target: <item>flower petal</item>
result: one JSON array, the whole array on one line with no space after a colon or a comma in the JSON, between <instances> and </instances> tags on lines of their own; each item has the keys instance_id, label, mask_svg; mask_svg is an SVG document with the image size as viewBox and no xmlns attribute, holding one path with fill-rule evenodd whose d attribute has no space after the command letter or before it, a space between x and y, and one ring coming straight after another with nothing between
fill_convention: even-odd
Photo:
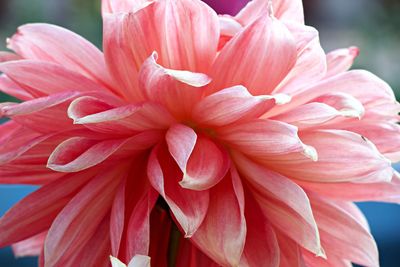
<instances>
[{"instance_id":1,"label":"flower petal","mask_svg":"<svg viewBox=\"0 0 400 267\"><path fill-rule=\"evenodd\" d=\"M359 54L359 49L356 47L350 47L348 48L338 49L331 52L327 54L326 59L327 57L328 70L326 74L326 77L331 77L344 72L350 69L355 59Z\"/></svg>"},{"instance_id":2,"label":"flower petal","mask_svg":"<svg viewBox=\"0 0 400 267\"><path fill-rule=\"evenodd\" d=\"M80 36L68 30L58 26L42 23L28 24L19 27L17 32L8 42L8 48L14 50L17 54L26 59L45 61L58 64L74 72L79 73L109 88L110 78L105 63L104 57L101 51L92 44Z\"/></svg>"},{"instance_id":3,"label":"flower petal","mask_svg":"<svg viewBox=\"0 0 400 267\"><path fill-rule=\"evenodd\" d=\"M210 79L206 74L168 69L161 66L156 63L157 57L157 53L153 53L143 64L139 76L139 85L146 99L156 102L161 103L169 109L174 114L178 115L184 111L190 110L202 94L202 90L198 89L210 83Z\"/></svg>"},{"instance_id":4,"label":"flower petal","mask_svg":"<svg viewBox=\"0 0 400 267\"><path fill-rule=\"evenodd\" d=\"M276 0L272 1L264 0L253 0L248 3L239 13L236 17L238 21L245 25L250 23L261 16L265 16L268 12L270 2L272 2L273 15L279 19L286 20L293 20L304 24L304 20L303 5L301 0Z\"/></svg>"},{"instance_id":5,"label":"flower petal","mask_svg":"<svg viewBox=\"0 0 400 267\"><path fill-rule=\"evenodd\" d=\"M216 55L219 36L219 26L217 14L203 2L198 0L191 0L175 1L168 0L154 2L134 13L123 13L105 16L104 20L105 24L105 39L104 43L106 60L114 77L119 83L121 88L125 88L125 94L128 99L139 101L142 97L137 87L137 77L140 67L153 51L157 51L160 59L160 64L169 69L184 70L195 72L207 72Z\"/></svg>"},{"instance_id":6,"label":"flower petal","mask_svg":"<svg viewBox=\"0 0 400 267\"><path fill-rule=\"evenodd\" d=\"M110 244L109 227L110 226L109 221L110 220L107 215L99 225L92 236L82 249L76 252L78 253L71 257L65 262L65 266L88 266L105 267L109 267L108 259L111 252Z\"/></svg>"},{"instance_id":7,"label":"flower petal","mask_svg":"<svg viewBox=\"0 0 400 267\"><path fill-rule=\"evenodd\" d=\"M13 254L17 257L37 256L41 253L43 246L47 233L47 231L41 233L27 239L18 242L13 244L12 245Z\"/></svg>"},{"instance_id":8,"label":"flower petal","mask_svg":"<svg viewBox=\"0 0 400 267\"><path fill-rule=\"evenodd\" d=\"M265 159L282 155L293 153L298 153L302 154L304 158L308 157L314 160L317 158L316 153L310 147L303 144L297 134L297 127L282 122L270 120L263 120L259 119L248 122L230 125L218 130L218 136L225 141L229 142L232 147L254 157Z\"/></svg>"},{"instance_id":9,"label":"flower petal","mask_svg":"<svg viewBox=\"0 0 400 267\"><path fill-rule=\"evenodd\" d=\"M40 188L36 191L26 197L11 208L0 220L0 229L1 233L0 240L0 244L2 247L22 240L28 238L45 230L50 226L53 220L74 195L78 189L88 181L92 176L92 172L87 172L85 173L80 173L79 176L73 175L64 176Z\"/></svg>"},{"instance_id":10,"label":"flower petal","mask_svg":"<svg viewBox=\"0 0 400 267\"><path fill-rule=\"evenodd\" d=\"M81 92L98 91L109 91L105 87L91 80L80 74L63 67L63 66L43 61L25 60L21 60L17 61L12 61L0 64L0 71L4 73L16 83L26 89L28 93L35 97L39 97L56 93L72 90Z\"/></svg>"},{"instance_id":11,"label":"flower petal","mask_svg":"<svg viewBox=\"0 0 400 267\"><path fill-rule=\"evenodd\" d=\"M127 139L123 139L99 141L83 137L73 137L61 143L50 156L47 165L50 169L61 172L77 172L94 166L104 161L120 148L125 143Z\"/></svg>"},{"instance_id":12,"label":"flower petal","mask_svg":"<svg viewBox=\"0 0 400 267\"><path fill-rule=\"evenodd\" d=\"M131 12L135 12L146 6L152 2L154 1L152 0L102 0L102 12L104 16L107 13L112 13Z\"/></svg>"},{"instance_id":13,"label":"flower petal","mask_svg":"<svg viewBox=\"0 0 400 267\"><path fill-rule=\"evenodd\" d=\"M244 193L240 178L236 170L232 168L229 174L217 185L211 189L210 198L210 203L207 215L200 227L191 239L203 252L219 264L225 266L238 266L240 261L245 244L246 236L246 222L244 214Z\"/></svg>"},{"instance_id":14,"label":"flower petal","mask_svg":"<svg viewBox=\"0 0 400 267\"><path fill-rule=\"evenodd\" d=\"M71 256L84 247L93 235L104 217L109 213L116 190L120 181L126 173L126 166L119 165L115 167L103 172L92 179L66 206L57 217L50 228L45 245L45 266L54 266L61 265Z\"/></svg>"},{"instance_id":15,"label":"flower petal","mask_svg":"<svg viewBox=\"0 0 400 267\"><path fill-rule=\"evenodd\" d=\"M324 248L331 253L358 264L366 266L379 266L378 250L375 242L369 231L345 210L339 206L317 197L311 197L311 202L316 220L321 233L321 236ZM353 241L357 239L357 243Z\"/></svg>"},{"instance_id":16,"label":"flower petal","mask_svg":"<svg viewBox=\"0 0 400 267\"><path fill-rule=\"evenodd\" d=\"M264 215L274 226L282 231L300 245L312 252L319 257L324 255L320 242L319 234L308 198L305 192L296 184L287 178L279 174L269 170L251 161L239 153L235 152L233 156L239 170L247 179L255 199L259 204Z\"/></svg>"},{"instance_id":17,"label":"flower petal","mask_svg":"<svg viewBox=\"0 0 400 267\"><path fill-rule=\"evenodd\" d=\"M10 52L3 51L0 51L0 62L5 62L10 61L19 60L22 58L18 55Z\"/></svg>"},{"instance_id":18,"label":"flower petal","mask_svg":"<svg viewBox=\"0 0 400 267\"><path fill-rule=\"evenodd\" d=\"M156 129L164 129L175 122L173 117L160 105L148 102L137 104L126 104L115 106L111 103L107 102L95 97L85 96L77 99L72 102L68 109L68 115L74 122L74 124L79 124L96 132L117 135L131 135L140 131Z\"/></svg>"},{"instance_id":19,"label":"flower petal","mask_svg":"<svg viewBox=\"0 0 400 267\"><path fill-rule=\"evenodd\" d=\"M10 79L10 78L3 74L1 74L0 77L0 91L6 94L14 97L21 100L28 100L33 98L33 96L19 85Z\"/></svg>"},{"instance_id":20,"label":"flower petal","mask_svg":"<svg viewBox=\"0 0 400 267\"><path fill-rule=\"evenodd\" d=\"M130 262L129 261L128 267L150 267L150 257L143 255L135 255Z\"/></svg>"},{"instance_id":21,"label":"flower petal","mask_svg":"<svg viewBox=\"0 0 400 267\"><path fill-rule=\"evenodd\" d=\"M201 125L211 125L220 126L247 119L261 116L263 114L275 104L285 104L290 101L290 97L284 94L256 96L252 96L244 86L235 86L217 92L202 99L194 108L192 117L195 122Z\"/></svg>"},{"instance_id":22,"label":"flower petal","mask_svg":"<svg viewBox=\"0 0 400 267\"><path fill-rule=\"evenodd\" d=\"M18 104L16 103L11 103L7 105L2 105L0 108L0 112L5 116L12 118L12 120L26 127L42 133L46 133L60 131L60 129L67 130L78 128L80 128L73 125L71 119L68 118L66 112L69 105L72 101L74 99L80 95L80 93L71 91L72 92L54 94L50 96L41 97ZM47 123L53 120L57 117L57 123L55 124Z\"/></svg>"},{"instance_id":23,"label":"flower petal","mask_svg":"<svg viewBox=\"0 0 400 267\"><path fill-rule=\"evenodd\" d=\"M276 235L273 227L266 218L260 218L262 211L258 205L258 204L250 194L246 194L246 203L247 207L245 210L245 214L247 225L247 229L246 242L241 261L240 266L256 266L261 263L263 263L265 267L278 267L280 260L280 251Z\"/></svg>"},{"instance_id":24,"label":"flower petal","mask_svg":"<svg viewBox=\"0 0 400 267\"><path fill-rule=\"evenodd\" d=\"M272 159L267 163L270 168L292 178L306 181L332 183L330 182L344 182L349 181L358 183L387 182L392 179L393 172L390 161L382 156L373 144L362 136L351 132L338 130L312 130L301 133L301 139L308 144L314 147L318 152L318 161L316 162L304 159L297 155L288 155L285 161L276 161Z\"/></svg>"},{"instance_id":25,"label":"flower petal","mask_svg":"<svg viewBox=\"0 0 400 267\"><path fill-rule=\"evenodd\" d=\"M297 48L297 59L296 63L282 82L274 91L276 93L283 93L291 95L298 94L300 91L323 78L325 75L327 67L325 53L320 44L319 36L318 32L315 28L303 25L303 24L292 22L285 22L285 24L293 35Z\"/></svg>"},{"instance_id":26,"label":"flower petal","mask_svg":"<svg viewBox=\"0 0 400 267\"><path fill-rule=\"evenodd\" d=\"M169 153L166 146L160 146L160 145L154 148L150 156L147 171L149 179L152 185L166 201L174 216L184 231L186 237L191 237L197 230L206 215L209 203L209 191L195 191L182 188L178 183L182 173Z\"/></svg>"},{"instance_id":27,"label":"flower petal","mask_svg":"<svg viewBox=\"0 0 400 267\"><path fill-rule=\"evenodd\" d=\"M230 166L229 156L225 149L219 146L209 139L203 136L199 136L197 139L196 144L187 163L187 166L182 179L183 180L178 183L184 188L195 190L206 190L216 185L226 174Z\"/></svg>"},{"instance_id":28,"label":"flower petal","mask_svg":"<svg viewBox=\"0 0 400 267\"><path fill-rule=\"evenodd\" d=\"M296 62L296 46L293 37L284 24L269 16L263 16L256 20L233 38L222 50L214 63L211 71L211 75L213 82L210 89L211 93L221 89L237 85L244 85L252 95L261 95L270 94L273 90L285 77Z\"/></svg>"},{"instance_id":29,"label":"flower petal","mask_svg":"<svg viewBox=\"0 0 400 267\"><path fill-rule=\"evenodd\" d=\"M210 188L215 185L224 177L230 166L229 156L225 150L217 145L205 136L197 136L195 132L190 128L183 125L174 125L167 133L166 138L169 150L175 160L183 173L183 179L178 183L184 188L194 190L205 190Z\"/></svg>"}]
</instances>

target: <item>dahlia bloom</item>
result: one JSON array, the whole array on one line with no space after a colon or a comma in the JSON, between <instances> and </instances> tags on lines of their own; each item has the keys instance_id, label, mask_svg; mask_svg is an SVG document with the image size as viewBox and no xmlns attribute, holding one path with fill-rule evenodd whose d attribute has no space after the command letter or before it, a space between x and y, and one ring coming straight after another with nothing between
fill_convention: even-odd
<instances>
[{"instance_id":1,"label":"dahlia bloom","mask_svg":"<svg viewBox=\"0 0 400 267\"><path fill-rule=\"evenodd\" d=\"M17 256L39 255L39 266L110 266L109 255L114 265L148 266L150 256L152 266L311 266L351 266L351 261L366 266L378 266L378 251L365 218L352 201L374 200L400 203L400 180L390 164L400 159L400 130L397 124L399 107L389 86L371 73L361 70L348 71L358 53L358 48L340 49L324 55L315 28L305 26L301 0L254 0L235 16L218 16L209 6L198 0L103 0L102 7L104 26L104 53L81 37L63 28L45 24L23 25L8 42L8 47L16 53L0 53L0 90L23 101L19 103L1 103L0 115L11 119L1 126L0 147L0 183L5 184L33 184L41 187L11 208L0 220L0 246L12 245Z\"/></svg>"}]
</instances>

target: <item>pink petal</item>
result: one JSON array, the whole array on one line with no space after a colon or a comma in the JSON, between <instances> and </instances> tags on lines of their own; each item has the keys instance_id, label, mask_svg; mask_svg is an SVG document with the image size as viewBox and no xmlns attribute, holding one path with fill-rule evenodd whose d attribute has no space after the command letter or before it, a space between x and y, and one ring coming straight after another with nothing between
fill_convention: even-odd
<instances>
[{"instance_id":1,"label":"pink petal","mask_svg":"<svg viewBox=\"0 0 400 267\"><path fill-rule=\"evenodd\" d=\"M126 254L128 259L132 258L137 254L149 255L150 239L150 214L158 198L158 193L152 188L146 188L145 192L142 196L137 202L132 212L127 228L127 252Z\"/></svg>"},{"instance_id":2,"label":"pink petal","mask_svg":"<svg viewBox=\"0 0 400 267\"><path fill-rule=\"evenodd\" d=\"M309 251L302 250L301 252L303 260L304 260L305 266L309 266L328 267L353 267L352 263L349 261L342 258L341 255L332 255L327 253L327 259L322 258L320 257L316 257L311 253L307 252Z\"/></svg>"},{"instance_id":3,"label":"pink petal","mask_svg":"<svg viewBox=\"0 0 400 267\"><path fill-rule=\"evenodd\" d=\"M235 86L217 92L202 99L194 108L192 117L195 122L202 125L211 125L220 126L247 119L261 116L264 113L275 104L284 104L290 101L290 97L282 94L257 96L252 96L244 86Z\"/></svg>"},{"instance_id":4,"label":"pink petal","mask_svg":"<svg viewBox=\"0 0 400 267\"><path fill-rule=\"evenodd\" d=\"M303 144L297 134L297 127L282 122L270 120L265 120L257 119L249 122L227 126L218 130L218 136L225 141L227 141L234 148L243 151L247 154L258 158L271 159L271 157L275 157L292 153L299 153L307 160L311 160L307 158L316 159L316 154L310 147Z\"/></svg>"},{"instance_id":5,"label":"pink petal","mask_svg":"<svg viewBox=\"0 0 400 267\"><path fill-rule=\"evenodd\" d=\"M130 12L135 12L143 8L150 3L154 1L151 0L102 0L102 12L104 16L107 13L111 13Z\"/></svg>"},{"instance_id":6,"label":"pink petal","mask_svg":"<svg viewBox=\"0 0 400 267\"><path fill-rule=\"evenodd\" d=\"M50 156L47 165L50 169L61 172L77 172L94 166L104 161L120 148L126 141L126 139L108 140L100 141L82 137L73 137L61 143Z\"/></svg>"},{"instance_id":7,"label":"pink petal","mask_svg":"<svg viewBox=\"0 0 400 267\"><path fill-rule=\"evenodd\" d=\"M109 229L109 218L110 217L106 216L101 223L100 223L92 236L82 249L80 249L77 253L68 259L64 264L64 266L88 266L105 267L109 267L108 259L111 252L110 245L110 239L108 231Z\"/></svg>"},{"instance_id":8,"label":"pink petal","mask_svg":"<svg viewBox=\"0 0 400 267\"><path fill-rule=\"evenodd\" d=\"M176 124L169 129L166 135L166 140L168 147L168 149L171 155L175 160L182 172L185 173L187 168L187 164L196 144L197 140L197 135L195 131L191 128L182 124Z\"/></svg>"},{"instance_id":9,"label":"pink petal","mask_svg":"<svg viewBox=\"0 0 400 267\"><path fill-rule=\"evenodd\" d=\"M0 165L0 180L2 184L16 184L37 185L41 185L46 184L58 178L63 176L65 174L55 172L48 169L42 164L39 166L32 164L23 164L11 163L13 164ZM29 170L29 172L26 171Z\"/></svg>"},{"instance_id":10,"label":"pink petal","mask_svg":"<svg viewBox=\"0 0 400 267\"><path fill-rule=\"evenodd\" d=\"M72 124L72 120L66 114L68 107L72 100L80 95L78 92L72 92L54 94L50 96L41 97L18 104L14 103L0 107L1 113L5 116L12 118L12 120L35 131L45 133L60 131L60 129L66 130L78 128ZM52 121L56 118L57 122L55 125L47 122Z\"/></svg>"},{"instance_id":11,"label":"pink petal","mask_svg":"<svg viewBox=\"0 0 400 267\"><path fill-rule=\"evenodd\" d=\"M273 0L272 3L273 14L276 18L284 20L293 20L300 23L304 24L304 18L302 0ZM266 0L253 0L248 3L239 13L236 17L237 20L244 25L246 25L252 22L258 18L268 13L270 1Z\"/></svg>"},{"instance_id":12,"label":"pink petal","mask_svg":"<svg viewBox=\"0 0 400 267\"><path fill-rule=\"evenodd\" d=\"M400 127L398 124L389 122L363 121L356 124L346 125L340 125L345 129L359 134L364 136L373 142L382 154L393 162L397 162L400 161Z\"/></svg>"},{"instance_id":13,"label":"pink petal","mask_svg":"<svg viewBox=\"0 0 400 267\"><path fill-rule=\"evenodd\" d=\"M78 251L83 248L93 235L105 216L109 213L116 190L121 178L126 174L127 167L123 165L118 165L99 174L88 183L66 206L57 217L50 228L45 245L45 266L55 266L61 264Z\"/></svg>"},{"instance_id":14,"label":"pink petal","mask_svg":"<svg viewBox=\"0 0 400 267\"><path fill-rule=\"evenodd\" d=\"M212 68L211 75L213 81L211 91L214 92L218 90L236 85L244 85L252 95L262 95L271 93L276 86L281 82L295 64L296 60L296 46L293 37L284 24L269 16L263 16L256 20L233 38L221 51Z\"/></svg>"},{"instance_id":15,"label":"pink petal","mask_svg":"<svg viewBox=\"0 0 400 267\"><path fill-rule=\"evenodd\" d=\"M243 253L240 266L256 266L262 262L263 262L265 267L278 267L280 260L280 251L274 229L266 218L260 218L262 211L256 202L249 193L246 197L246 203L247 207L245 210L245 214L247 225L247 231L245 247Z\"/></svg>"},{"instance_id":16,"label":"pink petal","mask_svg":"<svg viewBox=\"0 0 400 267\"><path fill-rule=\"evenodd\" d=\"M161 103L169 109L174 114L178 116L185 111L191 110L192 107L201 96L202 90L198 89L210 83L210 79L206 74L168 69L161 66L156 63L157 57L157 53L153 53L143 64L139 76L139 85L146 99L156 102Z\"/></svg>"},{"instance_id":17,"label":"pink petal","mask_svg":"<svg viewBox=\"0 0 400 267\"><path fill-rule=\"evenodd\" d=\"M0 220L0 228L1 234L0 239L0 243L2 247L19 241L28 238L45 230L49 227L54 219L57 215L75 194L77 189L83 185L92 177L92 173L80 173L78 177L72 174L67 176L62 177L42 187L19 202L4 215Z\"/></svg>"},{"instance_id":18,"label":"pink petal","mask_svg":"<svg viewBox=\"0 0 400 267\"><path fill-rule=\"evenodd\" d=\"M367 183L368 184L351 183L347 182L339 183L329 183L329 186L326 186L326 183L320 182L322 183L311 182L297 181L301 186L320 195L335 199L351 201L380 201L394 203L400 203L400 184L393 182ZM393 178L394 181L397 178Z\"/></svg>"},{"instance_id":19,"label":"pink petal","mask_svg":"<svg viewBox=\"0 0 400 267\"><path fill-rule=\"evenodd\" d=\"M319 228L321 232L321 236L324 248L331 253L340 256L340 257L365 266L379 266L378 252L377 247L373 238L367 229L345 210L331 202L318 198L311 198L311 202L316 220Z\"/></svg>"},{"instance_id":20,"label":"pink petal","mask_svg":"<svg viewBox=\"0 0 400 267\"><path fill-rule=\"evenodd\" d=\"M285 161L278 161L270 160L267 164L273 169L291 178L307 181L332 183L330 182L343 182L350 181L358 183L365 183L389 181L392 179L393 171L389 160L383 157L372 143L360 135L351 132L338 130L314 130L305 132L301 136L302 140L313 147L318 151L318 161L314 162L303 158L297 155L288 155Z\"/></svg>"},{"instance_id":21,"label":"pink petal","mask_svg":"<svg viewBox=\"0 0 400 267\"><path fill-rule=\"evenodd\" d=\"M79 73L107 87L110 82L109 75L105 63L104 57L101 51L92 44L80 36L68 30L58 26L41 23L35 24L27 24L19 27L17 33L8 41L8 48L12 49L19 55L26 59L39 60L58 64L74 72Z\"/></svg>"},{"instance_id":22,"label":"pink petal","mask_svg":"<svg viewBox=\"0 0 400 267\"><path fill-rule=\"evenodd\" d=\"M29 238L13 244L12 247L13 252L16 257L37 256L41 253L43 246L47 233L47 231L46 231L39 234Z\"/></svg>"},{"instance_id":23,"label":"pink petal","mask_svg":"<svg viewBox=\"0 0 400 267\"><path fill-rule=\"evenodd\" d=\"M126 186L127 180L123 179L120 184L117 190L116 195L114 199L111 211L110 220L110 235L111 249L112 255L118 256L121 248L121 246L125 224L126 216L125 217L126 210L125 212L126 206Z\"/></svg>"},{"instance_id":24,"label":"pink petal","mask_svg":"<svg viewBox=\"0 0 400 267\"><path fill-rule=\"evenodd\" d=\"M196 133L189 127L180 124L172 127L167 133L166 138L169 151L183 173L183 179L179 183L183 188L195 190L205 190L210 188L215 185L224 177L230 166L229 156L225 150L206 137L202 136L197 137Z\"/></svg>"},{"instance_id":25,"label":"pink petal","mask_svg":"<svg viewBox=\"0 0 400 267\"><path fill-rule=\"evenodd\" d=\"M283 122L299 127L300 129L304 129L310 127L323 124L334 119L339 116L342 116L340 112L334 108L326 104L313 102L302 105L282 114L270 118L272 119Z\"/></svg>"},{"instance_id":26,"label":"pink petal","mask_svg":"<svg viewBox=\"0 0 400 267\"><path fill-rule=\"evenodd\" d=\"M80 74L70 70L60 65L43 61L23 60L13 61L0 64L0 71L5 73L10 78L19 85L24 87L32 96L39 97L51 94L73 90L82 92L97 91L109 91L104 87Z\"/></svg>"},{"instance_id":27,"label":"pink petal","mask_svg":"<svg viewBox=\"0 0 400 267\"><path fill-rule=\"evenodd\" d=\"M123 13L104 16L105 28L105 39L104 44L107 63L114 77L119 83L121 88L125 88L125 96L132 100L140 100L142 96L137 87L137 77L141 64L155 51L159 54L159 63L169 69L184 70L195 72L207 72L216 55L219 36L219 29L218 18L215 12L203 2L198 0L192 0L174 1L169 0L154 2L134 13Z\"/></svg>"},{"instance_id":28,"label":"pink petal","mask_svg":"<svg viewBox=\"0 0 400 267\"><path fill-rule=\"evenodd\" d=\"M304 267L308 266L305 263L301 253L301 247L295 242L287 236L280 232L276 233L278 240L278 242L280 250L280 267ZM314 253L313 255L312 253L313 257L315 257Z\"/></svg>"},{"instance_id":29,"label":"pink petal","mask_svg":"<svg viewBox=\"0 0 400 267\"><path fill-rule=\"evenodd\" d=\"M325 53L320 44L318 31L314 28L293 22L286 22L285 24L293 35L297 48L297 60L295 65L274 92L285 93L291 95L296 94L313 83L318 81L324 77L327 69L326 58Z\"/></svg>"},{"instance_id":30,"label":"pink petal","mask_svg":"<svg viewBox=\"0 0 400 267\"><path fill-rule=\"evenodd\" d=\"M160 105L148 102L139 104L126 104L115 106L96 97L85 96L77 99L72 102L68 109L68 116L73 120L75 124L80 124L94 131L114 135L131 135L139 131L142 131L154 129L164 129L175 122L173 117Z\"/></svg>"},{"instance_id":31,"label":"pink petal","mask_svg":"<svg viewBox=\"0 0 400 267\"><path fill-rule=\"evenodd\" d=\"M233 156L239 170L247 179L250 185L256 201L258 202L263 213L272 224L286 234L300 245L309 250L318 256L323 256L323 251L321 247L318 230L307 195L298 185L287 178L277 173L271 171L256 164L237 152Z\"/></svg>"},{"instance_id":32,"label":"pink petal","mask_svg":"<svg viewBox=\"0 0 400 267\"><path fill-rule=\"evenodd\" d=\"M0 62L5 62L10 61L19 60L22 58L18 55L10 52L3 51L0 51Z\"/></svg>"},{"instance_id":33,"label":"pink petal","mask_svg":"<svg viewBox=\"0 0 400 267\"><path fill-rule=\"evenodd\" d=\"M317 83L293 96L290 105L275 106L263 116L266 118L287 112L295 107L302 105L316 98L333 92L349 94L359 101L364 107L367 114L370 107L375 113L378 105L383 103L383 107L395 104L396 100L393 91L388 84L371 73L363 70L353 70L351 71L345 72ZM393 117L398 114L391 110Z\"/></svg>"},{"instance_id":34,"label":"pink petal","mask_svg":"<svg viewBox=\"0 0 400 267\"><path fill-rule=\"evenodd\" d=\"M203 252L220 265L227 266L238 266L244 249L246 237L246 222L244 214L244 197L243 188L238 174L235 169L231 169L230 173L217 185L211 189L210 198L210 203L206 217L200 227L191 239Z\"/></svg>"},{"instance_id":35,"label":"pink petal","mask_svg":"<svg viewBox=\"0 0 400 267\"><path fill-rule=\"evenodd\" d=\"M207 256L199 249L194 245L190 241L190 239L180 238L179 241L179 245L177 257L176 267L201 267L199 266L215 267L220 266L212 260Z\"/></svg>"},{"instance_id":36,"label":"pink petal","mask_svg":"<svg viewBox=\"0 0 400 267\"><path fill-rule=\"evenodd\" d=\"M182 181L180 181L180 185L184 188L195 190L206 190L216 185L226 174L230 166L229 156L225 149L219 146L210 139L200 135L197 140L193 151L187 163L186 171L181 170L184 172Z\"/></svg>"},{"instance_id":37,"label":"pink petal","mask_svg":"<svg viewBox=\"0 0 400 267\"><path fill-rule=\"evenodd\" d=\"M150 156L147 171L149 179L152 185L160 194L164 198L179 224L183 228L186 237L191 237L197 230L206 215L209 203L209 191L195 191L182 188L178 183L182 173L167 150L166 146L157 146L152 152Z\"/></svg>"},{"instance_id":38,"label":"pink petal","mask_svg":"<svg viewBox=\"0 0 400 267\"><path fill-rule=\"evenodd\" d=\"M326 74L326 77L331 77L344 72L350 69L351 65L352 66L355 59L359 54L359 49L356 47L348 47L350 48L338 49L333 51L327 54L327 58L328 70Z\"/></svg>"},{"instance_id":39,"label":"pink petal","mask_svg":"<svg viewBox=\"0 0 400 267\"><path fill-rule=\"evenodd\" d=\"M364 114L365 110L363 104L356 98L349 94L345 93L338 93L334 92L336 93L331 93L323 95L311 101L313 101L326 104L334 108L340 112L343 116L352 118L351 117L360 119Z\"/></svg>"},{"instance_id":40,"label":"pink petal","mask_svg":"<svg viewBox=\"0 0 400 267\"><path fill-rule=\"evenodd\" d=\"M31 94L25 90L20 86L5 75L1 73L0 78L0 91L8 95L10 95L18 99L23 100L28 100L33 98Z\"/></svg>"}]
</instances>

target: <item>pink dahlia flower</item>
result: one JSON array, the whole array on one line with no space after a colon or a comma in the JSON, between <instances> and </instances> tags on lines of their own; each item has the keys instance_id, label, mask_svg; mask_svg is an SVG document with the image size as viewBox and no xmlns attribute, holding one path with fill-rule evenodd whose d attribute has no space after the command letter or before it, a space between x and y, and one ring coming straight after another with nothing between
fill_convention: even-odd
<instances>
[{"instance_id":1,"label":"pink dahlia flower","mask_svg":"<svg viewBox=\"0 0 400 267\"><path fill-rule=\"evenodd\" d=\"M150 256L152 266L336 266L351 266L351 261L366 266L378 266L378 251L365 218L352 202L369 200L400 202L400 181L390 164L400 159L400 130L397 124L399 107L389 86L370 72L359 70L347 71L358 53L357 48L341 49L325 55L320 46L316 29L304 25L302 3L298 0L254 0L236 16L219 16L200 0L103 0L104 53L82 38L60 27L44 24L31 24L20 27L7 44L15 53L2 53L0 89L24 102L1 104L1 114L11 120L1 126L0 149L0 182L4 184L33 184L41 187L14 206L0 220L0 247L12 244L17 255L39 255L40 266L110 266L109 255L119 258L121 262L113 258L113 265L134 262L130 265L147 266Z\"/></svg>"}]
</instances>

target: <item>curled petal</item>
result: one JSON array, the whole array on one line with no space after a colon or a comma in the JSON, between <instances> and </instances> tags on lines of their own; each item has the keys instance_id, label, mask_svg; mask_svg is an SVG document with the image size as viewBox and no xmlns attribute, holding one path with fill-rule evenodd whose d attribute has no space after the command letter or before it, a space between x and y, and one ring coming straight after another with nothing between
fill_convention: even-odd
<instances>
[{"instance_id":1,"label":"curled petal","mask_svg":"<svg viewBox=\"0 0 400 267\"><path fill-rule=\"evenodd\" d=\"M77 172L94 166L104 161L121 147L125 143L126 139L112 140L98 141L81 137L74 137L65 141L58 146L50 156L47 165L50 169L61 172Z\"/></svg>"},{"instance_id":2,"label":"curled petal","mask_svg":"<svg viewBox=\"0 0 400 267\"><path fill-rule=\"evenodd\" d=\"M96 97L85 96L77 99L72 102L68 109L68 116L77 124L85 126L85 127L97 132L115 135L131 135L140 131L156 129L163 129L174 123L174 118L161 105L147 102L144 103L115 106L111 103L106 102Z\"/></svg>"},{"instance_id":3,"label":"curled petal","mask_svg":"<svg viewBox=\"0 0 400 267\"><path fill-rule=\"evenodd\" d=\"M283 94L270 95L256 96L252 96L244 86L235 86L217 92L204 98L194 107L192 118L199 124L220 126L225 125L242 120L248 119L261 116L263 114L275 104L285 104L290 101L290 97Z\"/></svg>"},{"instance_id":4,"label":"curled petal","mask_svg":"<svg viewBox=\"0 0 400 267\"><path fill-rule=\"evenodd\" d=\"M297 127L282 122L270 120L265 120L257 119L249 122L227 126L218 130L218 136L222 139L228 142L235 148L251 156L264 159L269 159L277 156L294 153L298 153L313 160L317 160L317 153L313 148L302 143L297 134Z\"/></svg>"},{"instance_id":5,"label":"curled petal","mask_svg":"<svg viewBox=\"0 0 400 267\"><path fill-rule=\"evenodd\" d=\"M142 100L143 96L138 88L137 79L140 67L153 51L157 51L161 65L168 69L183 70L194 72L207 72L216 55L219 36L219 29L218 16L213 10L200 0L189 0L177 1L168 0L164 1L156 1L133 13L108 14L104 18L105 27L104 32L104 44L106 60L114 78L118 81L120 88L125 88L122 93L130 100Z\"/></svg>"},{"instance_id":6,"label":"curled petal","mask_svg":"<svg viewBox=\"0 0 400 267\"><path fill-rule=\"evenodd\" d=\"M154 148L150 156L147 169L149 179L152 185L166 201L174 216L184 231L186 237L191 237L196 232L206 215L209 203L209 190L199 191L195 191L182 188L178 183L182 173L165 147L160 145Z\"/></svg>"},{"instance_id":7,"label":"curled petal","mask_svg":"<svg viewBox=\"0 0 400 267\"><path fill-rule=\"evenodd\" d=\"M186 71L167 69L161 66L156 63L157 57L157 53L153 53L143 64L139 76L139 85L146 99L163 104L172 112L175 113L183 112L177 108L184 105L184 110L189 110L200 96L202 91L196 88L203 87L211 82L210 78L205 74Z\"/></svg>"},{"instance_id":8,"label":"curled petal","mask_svg":"<svg viewBox=\"0 0 400 267\"><path fill-rule=\"evenodd\" d=\"M222 148L218 146L212 141L206 137L202 136L197 136L195 132L190 128L182 125L176 125L169 130L166 137L169 150L175 160L183 173L183 178L179 183L183 188L195 190L205 190L210 188L219 182L225 175L229 168L229 157L226 151Z\"/></svg>"}]
</instances>

